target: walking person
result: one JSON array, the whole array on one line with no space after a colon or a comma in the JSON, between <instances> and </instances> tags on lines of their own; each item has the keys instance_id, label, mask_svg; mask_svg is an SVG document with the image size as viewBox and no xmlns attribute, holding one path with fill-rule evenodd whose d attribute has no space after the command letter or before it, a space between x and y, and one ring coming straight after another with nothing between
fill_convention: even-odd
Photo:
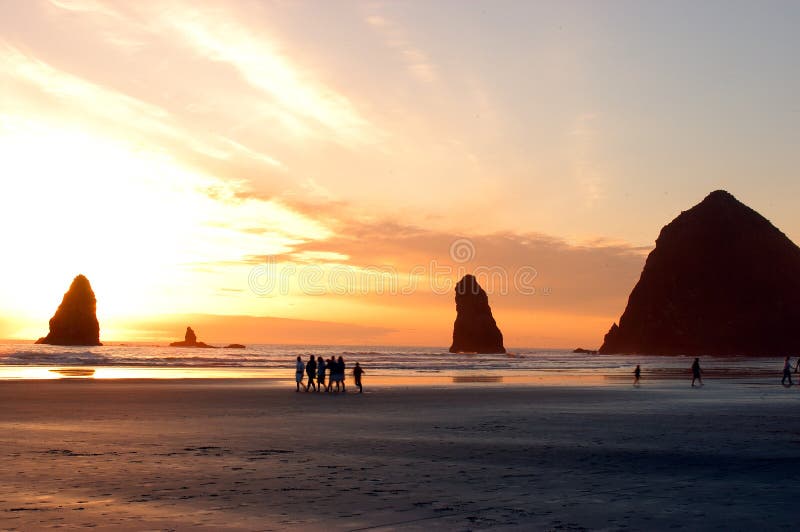
<instances>
[{"instance_id":1,"label":"walking person","mask_svg":"<svg viewBox=\"0 0 800 532\"><path fill-rule=\"evenodd\" d=\"M299 392L300 386L302 382L303 378L304 368L304 364L300 356L298 355L296 365L296 392Z\"/></svg>"},{"instance_id":2,"label":"walking person","mask_svg":"<svg viewBox=\"0 0 800 532\"><path fill-rule=\"evenodd\" d=\"M339 355L338 362L339 377L341 384L342 388L342 392L346 392L345 378L346 372L346 366L343 357ZM338 383L337 385L337 391L338 389Z\"/></svg>"},{"instance_id":3,"label":"walking person","mask_svg":"<svg viewBox=\"0 0 800 532\"><path fill-rule=\"evenodd\" d=\"M640 383L641 371L640 365L638 363L637 365L634 372L634 381L633 386L635 387L639 387Z\"/></svg>"},{"instance_id":4,"label":"walking person","mask_svg":"<svg viewBox=\"0 0 800 532\"><path fill-rule=\"evenodd\" d=\"M362 376L365 372L357 361L353 370L353 375L355 380L355 384L359 389L359 393L363 393Z\"/></svg>"},{"instance_id":5,"label":"walking person","mask_svg":"<svg viewBox=\"0 0 800 532\"><path fill-rule=\"evenodd\" d=\"M313 354L309 356L309 360L306 365L306 372L308 380L305 389L306 392L308 392L310 386L311 389L316 391L315 378L316 377L317 365L314 355Z\"/></svg>"},{"instance_id":6,"label":"walking person","mask_svg":"<svg viewBox=\"0 0 800 532\"><path fill-rule=\"evenodd\" d=\"M325 375L326 367L325 360L320 355L317 360L317 386L316 391L318 392L325 388Z\"/></svg>"},{"instance_id":7,"label":"walking person","mask_svg":"<svg viewBox=\"0 0 800 532\"><path fill-rule=\"evenodd\" d=\"M786 382L788 379L788 387L793 385L791 373L791 361L789 356L786 356L784 362L783 373L783 377L781 383L782 385L786 386Z\"/></svg>"},{"instance_id":8,"label":"walking person","mask_svg":"<svg viewBox=\"0 0 800 532\"><path fill-rule=\"evenodd\" d=\"M695 381L699 379L700 386L703 386L702 376L702 372L699 361L699 358L695 358L693 363L691 367L693 377L691 386L694 387L695 385Z\"/></svg>"}]
</instances>

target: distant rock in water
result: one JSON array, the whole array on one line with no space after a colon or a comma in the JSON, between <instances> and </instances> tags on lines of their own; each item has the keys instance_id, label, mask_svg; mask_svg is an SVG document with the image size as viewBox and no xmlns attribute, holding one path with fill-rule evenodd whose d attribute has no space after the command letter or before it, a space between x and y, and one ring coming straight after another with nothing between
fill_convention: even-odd
<instances>
[{"instance_id":1,"label":"distant rock in water","mask_svg":"<svg viewBox=\"0 0 800 532\"><path fill-rule=\"evenodd\" d=\"M784 356L800 353L800 248L761 215L743 204L727 192L719 190L711 193L699 204L684 212L662 229L654 249L648 257L639 281L634 288L618 325L614 324L606 335L600 352L605 354L628 353L708 355Z\"/></svg>"},{"instance_id":2,"label":"distant rock in water","mask_svg":"<svg viewBox=\"0 0 800 532\"><path fill-rule=\"evenodd\" d=\"M583 348L577 348L572 351L572 353L577 354L596 354L599 352L596 350L591 350Z\"/></svg>"},{"instance_id":3,"label":"distant rock in water","mask_svg":"<svg viewBox=\"0 0 800 532\"><path fill-rule=\"evenodd\" d=\"M455 286L455 298L457 315L454 325L452 346L449 351L453 353L464 353L468 352L488 354L505 353L502 334L496 324L491 312L486 292L482 289L473 275L465 275Z\"/></svg>"},{"instance_id":4,"label":"distant rock in water","mask_svg":"<svg viewBox=\"0 0 800 532\"><path fill-rule=\"evenodd\" d=\"M61 303L49 323L49 332L47 336L37 340L36 344L45 344L69 346L100 346L99 333L99 324L96 314L96 300L95 295L87 278L83 275L77 275L73 281L69 289L64 295Z\"/></svg>"},{"instance_id":5,"label":"distant rock in water","mask_svg":"<svg viewBox=\"0 0 800 532\"><path fill-rule=\"evenodd\" d=\"M172 347L184 347L207 348L214 348L214 346L209 345L203 342L198 342L197 337L195 333L191 327L187 327L185 335L185 340L183 341L174 342L169 344Z\"/></svg>"},{"instance_id":6,"label":"distant rock in water","mask_svg":"<svg viewBox=\"0 0 800 532\"><path fill-rule=\"evenodd\" d=\"M246 346L241 344L236 344L236 343L225 346L225 348L232 349L246 349Z\"/></svg>"}]
</instances>

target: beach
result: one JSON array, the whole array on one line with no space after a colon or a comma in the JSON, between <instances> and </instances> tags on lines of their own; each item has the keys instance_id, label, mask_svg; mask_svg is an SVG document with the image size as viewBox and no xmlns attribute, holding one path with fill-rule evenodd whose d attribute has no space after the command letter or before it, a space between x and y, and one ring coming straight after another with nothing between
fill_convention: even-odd
<instances>
[{"instance_id":1,"label":"beach","mask_svg":"<svg viewBox=\"0 0 800 532\"><path fill-rule=\"evenodd\" d=\"M367 377L365 394L294 393L293 383L246 379L71 379L0 382L0 447L0 529L17 530L87 527L120 530L390 530L471 529L546 530L781 529L796 524L796 504L800 491L795 464L800 454L800 417L796 410L799 390L760 382L710 381L703 388L691 389L687 380L645 382L639 390L621 382L602 386L524 386L493 383L371 386Z\"/></svg>"}]
</instances>

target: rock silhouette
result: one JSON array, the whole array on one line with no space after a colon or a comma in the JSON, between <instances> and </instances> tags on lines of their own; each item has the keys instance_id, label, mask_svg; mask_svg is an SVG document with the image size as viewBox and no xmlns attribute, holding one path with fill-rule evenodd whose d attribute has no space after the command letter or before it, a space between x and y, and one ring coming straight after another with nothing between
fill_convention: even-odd
<instances>
[{"instance_id":1,"label":"rock silhouette","mask_svg":"<svg viewBox=\"0 0 800 532\"><path fill-rule=\"evenodd\" d=\"M74 279L49 323L49 332L47 336L37 340L36 344L45 344L71 346L100 346L99 333L99 324L96 314L96 300L95 295L87 278L83 275L78 275Z\"/></svg>"},{"instance_id":2,"label":"rock silhouette","mask_svg":"<svg viewBox=\"0 0 800 532\"><path fill-rule=\"evenodd\" d=\"M503 343L503 337L492 315L486 292L482 289L473 275L465 275L455 286L455 298L457 315L454 325L452 346L449 351L453 353L460 353L467 352L489 354L506 352Z\"/></svg>"},{"instance_id":3,"label":"rock silhouette","mask_svg":"<svg viewBox=\"0 0 800 532\"><path fill-rule=\"evenodd\" d=\"M701 203L684 212L662 229L619 322L614 324L606 335L600 352L606 354L627 353L711 355L783 356L800 352L800 336L797 332L800 321L800 248L760 214L743 204L726 191L718 190L708 195Z\"/></svg>"},{"instance_id":4,"label":"rock silhouette","mask_svg":"<svg viewBox=\"0 0 800 532\"><path fill-rule=\"evenodd\" d=\"M185 342L188 344L196 344L197 340L197 339L196 335L191 327L187 327L187 329L185 335Z\"/></svg>"},{"instance_id":5,"label":"rock silhouette","mask_svg":"<svg viewBox=\"0 0 800 532\"><path fill-rule=\"evenodd\" d=\"M214 346L209 345L203 342L198 342L197 337L195 333L191 327L187 327L185 335L185 340L183 341L174 342L169 344L172 347L184 347L207 348L214 348Z\"/></svg>"}]
</instances>

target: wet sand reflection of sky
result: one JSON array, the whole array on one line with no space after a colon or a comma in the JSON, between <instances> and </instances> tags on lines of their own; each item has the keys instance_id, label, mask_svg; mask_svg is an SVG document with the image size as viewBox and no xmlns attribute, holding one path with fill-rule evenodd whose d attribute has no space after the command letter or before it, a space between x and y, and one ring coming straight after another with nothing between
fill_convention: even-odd
<instances>
[{"instance_id":1,"label":"wet sand reflection of sky","mask_svg":"<svg viewBox=\"0 0 800 532\"><path fill-rule=\"evenodd\" d=\"M48 370L51 372L67 378L86 378L93 377L95 373L95 370L90 368L57 368Z\"/></svg>"}]
</instances>

